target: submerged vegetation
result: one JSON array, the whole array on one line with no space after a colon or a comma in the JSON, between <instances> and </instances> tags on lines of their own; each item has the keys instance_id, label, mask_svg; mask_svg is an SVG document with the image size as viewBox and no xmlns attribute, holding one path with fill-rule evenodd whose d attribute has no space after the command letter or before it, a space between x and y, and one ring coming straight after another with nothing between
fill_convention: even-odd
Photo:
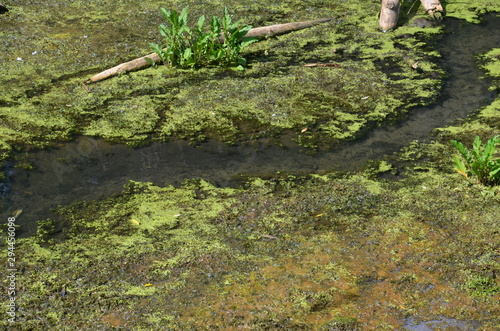
<instances>
[{"instance_id":1,"label":"submerged vegetation","mask_svg":"<svg viewBox=\"0 0 500 331\"><path fill-rule=\"evenodd\" d=\"M497 330L500 324L500 266L498 261L500 190L498 186L470 185L452 170L452 139L470 145L474 137L492 137L500 131L500 104L498 98L459 125L439 129L428 144L414 142L397 154L375 163L361 173L299 176L282 172L266 178L248 178L240 188L222 188L195 178L178 187L131 181L120 192L95 201L79 201L57 208L57 217L40 221L36 235L16 240L17 288L16 330L51 329L214 330L392 330L427 321L443 321L443 328L457 326L466 329ZM279 143L284 135L310 149L321 149L355 137L380 122L399 118L416 105L428 104L438 97L443 72L434 61L438 58L421 29L403 26L390 34L378 33L376 18L381 1L327 2L284 2L223 3L254 25L315 18L318 12L336 18L334 22L255 43L245 50L249 68L242 72L219 68L145 70L87 87L79 85L87 73L148 52L140 47L157 37L145 27L160 23L156 11L164 2L91 1L11 6L0 22L0 40L2 69L0 73L0 143L5 158L81 134L97 136L135 146L157 139L184 138L190 140L218 139L230 143L261 141ZM486 0L447 4L447 15L477 17L485 10L500 10L500 5ZM483 66L494 79L492 90L500 89L498 52L484 54ZM219 11L218 4L189 5L195 15ZM5 309L0 310L0 327L10 327ZM304 67L312 63L335 63L332 67ZM439 33L440 28L425 28L430 33ZM8 280L2 276L4 292ZM172 8L182 6L174 0ZM32 36L24 33L33 27Z\"/></svg>"}]
</instances>

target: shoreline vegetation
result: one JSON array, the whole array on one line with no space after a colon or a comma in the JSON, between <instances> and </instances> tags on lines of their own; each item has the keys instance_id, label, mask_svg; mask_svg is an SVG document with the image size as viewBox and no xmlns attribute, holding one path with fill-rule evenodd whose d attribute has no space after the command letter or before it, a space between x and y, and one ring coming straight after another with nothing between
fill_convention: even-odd
<instances>
[{"instance_id":1,"label":"shoreline vegetation","mask_svg":"<svg viewBox=\"0 0 500 331\"><path fill-rule=\"evenodd\" d=\"M282 173L270 179L250 178L239 188L223 188L195 178L177 187L130 181L121 191L97 201L79 201L57 208L58 220L40 220L36 236L16 240L15 330L49 329L230 330L245 328L256 330L395 330L432 321L433 328L452 326L468 329L495 330L500 326L500 285L499 244L500 186L487 187L467 180L453 170L453 139L470 148L477 135L485 142L500 131L500 97L457 125L436 129L430 143L413 142L399 152L356 173L299 176ZM391 34L378 32L376 15L380 10L380 2L356 1L348 7L336 2L315 8L336 19L330 23L250 45L244 54L251 67L243 72L217 68L173 71L161 68L119 76L92 86L89 92L79 84L84 76L116 63L117 59L107 54L142 54L156 37L158 2L141 3L129 22L130 8L105 1L99 6L77 1L66 4L52 3L47 8L9 6L9 12L2 15L0 48L13 47L9 58L0 51L5 68L0 73L4 93L0 99L2 157L29 168L29 152L81 134L99 136L136 147L152 139L216 139L236 144L242 142L242 131L249 141L286 132L321 126L310 138L295 137L304 148L314 148L319 142L336 143L354 138L369 120L380 121L401 115L412 106L431 103L438 97L443 74L433 61L440 56L427 44L425 35L443 33L439 27L417 28L403 24ZM231 1L225 4L235 16L250 18L248 23L257 26L283 20L312 19L301 3L272 3L266 12ZM481 0L468 3L446 3L444 17L457 17L476 22L485 11L500 11L500 5ZM491 90L500 91L499 48L478 56L478 62L492 81ZM233 109L212 108L220 113L216 121L200 110L200 123L182 117L183 113L212 104L210 99L223 96ZM8 30L15 20L43 27L27 39ZM246 114L236 109L261 96L268 97ZM0 310L0 326L12 328L7 308ZM380 60L392 64L396 71L384 74L375 64ZM342 68L303 67L309 63L340 63ZM340 108L329 114L324 104L338 104ZM279 120L266 118L272 113L283 116ZM206 5L209 11L218 12L219 6ZM131 31L128 36L119 31L122 26ZM147 20L147 28L133 26ZM9 284L4 276L3 289L7 292ZM359 106L362 96L371 102ZM278 112L294 107L298 112ZM195 16L202 12L192 4ZM15 219L24 217L17 209ZM401 20L409 19L403 10ZM328 123L328 116L338 119Z\"/></svg>"}]
</instances>

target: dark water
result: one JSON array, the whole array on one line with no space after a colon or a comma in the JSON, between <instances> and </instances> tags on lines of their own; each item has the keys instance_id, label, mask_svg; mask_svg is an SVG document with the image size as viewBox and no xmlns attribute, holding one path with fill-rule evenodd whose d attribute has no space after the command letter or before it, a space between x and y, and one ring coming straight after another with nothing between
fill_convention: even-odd
<instances>
[{"instance_id":1,"label":"dark water","mask_svg":"<svg viewBox=\"0 0 500 331\"><path fill-rule=\"evenodd\" d=\"M448 125L491 102L497 96L487 90L489 83L481 78L482 72L476 67L474 55L500 46L500 23L500 18L488 14L483 24L475 25L453 19L445 19L448 33L441 38L438 49L443 56L442 65L449 74L439 102L431 107L415 108L408 117L396 125L375 129L363 138L340 146L333 150L316 155L308 155L301 152L299 146L273 147L266 146L230 147L214 142L205 143L200 147L190 146L182 141L167 143L154 143L150 146L138 149L130 149L124 146L108 144L100 140L84 137L55 149L34 153L32 159L36 169L32 171L11 169L0 208L5 219L15 209L24 209L17 222L22 225L16 234L27 235L35 231L36 221L56 216L49 210L60 205L66 205L76 200L96 199L120 191L129 180L150 181L158 185L172 184L177 185L187 178L203 178L222 186L233 185L240 175L264 175L284 171L288 173L315 173L333 170L343 171L361 169L368 161L396 152L402 147L415 140L426 141L434 128Z\"/></svg>"}]
</instances>

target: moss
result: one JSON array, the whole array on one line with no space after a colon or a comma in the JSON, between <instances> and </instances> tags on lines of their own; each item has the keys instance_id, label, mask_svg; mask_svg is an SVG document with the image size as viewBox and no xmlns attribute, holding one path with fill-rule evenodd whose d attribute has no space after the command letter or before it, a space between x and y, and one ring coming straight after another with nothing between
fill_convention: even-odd
<instances>
[{"instance_id":1,"label":"moss","mask_svg":"<svg viewBox=\"0 0 500 331\"><path fill-rule=\"evenodd\" d=\"M155 294L156 290L158 290L154 287L150 286L149 287L143 286L132 286L127 290L126 290L125 294L128 295L145 296L149 296Z\"/></svg>"},{"instance_id":2,"label":"moss","mask_svg":"<svg viewBox=\"0 0 500 331\"><path fill-rule=\"evenodd\" d=\"M464 284L464 288L470 292L472 296L479 297L488 297L495 294L500 292L500 287L491 275L483 276L471 274L468 279L466 283Z\"/></svg>"},{"instance_id":3,"label":"moss","mask_svg":"<svg viewBox=\"0 0 500 331\"><path fill-rule=\"evenodd\" d=\"M354 330L358 330L357 324L357 319L355 318L343 316L339 316L334 319L321 327L319 330L324 331L330 330L333 331L341 331Z\"/></svg>"}]
</instances>

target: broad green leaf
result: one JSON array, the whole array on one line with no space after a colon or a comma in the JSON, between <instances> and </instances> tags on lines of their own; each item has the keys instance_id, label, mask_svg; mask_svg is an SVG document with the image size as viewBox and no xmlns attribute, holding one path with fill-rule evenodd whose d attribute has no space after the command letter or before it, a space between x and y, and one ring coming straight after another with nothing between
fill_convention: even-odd
<instances>
[{"instance_id":1,"label":"broad green leaf","mask_svg":"<svg viewBox=\"0 0 500 331\"><path fill-rule=\"evenodd\" d=\"M223 20L225 29L229 29L231 24L232 20L228 12L228 11L227 7L224 7L223 13L224 15Z\"/></svg>"},{"instance_id":2,"label":"broad green leaf","mask_svg":"<svg viewBox=\"0 0 500 331\"><path fill-rule=\"evenodd\" d=\"M473 149L475 150L479 150L482 142L481 141L480 137L478 136L476 136L474 141L473 144Z\"/></svg>"},{"instance_id":3,"label":"broad green leaf","mask_svg":"<svg viewBox=\"0 0 500 331\"><path fill-rule=\"evenodd\" d=\"M187 50L186 48L183 55L183 59L186 60L190 58L192 54L192 52L191 48L187 48Z\"/></svg>"},{"instance_id":4,"label":"broad green leaf","mask_svg":"<svg viewBox=\"0 0 500 331\"><path fill-rule=\"evenodd\" d=\"M497 174L500 175L500 166L499 166L494 169L495 170L490 171L489 176L493 178L496 177ZM499 177L500 179L500 176Z\"/></svg>"},{"instance_id":5,"label":"broad green leaf","mask_svg":"<svg viewBox=\"0 0 500 331\"><path fill-rule=\"evenodd\" d=\"M166 20L170 20L171 12L169 11L164 8L160 8L160 10Z\"/></svg>"},{"instance_id":6,"label":"broad green leaf","mask_svg":"<svg viewBox=\"0 0 500 331\"><path fill-rule=\"evenodd\" d=\"M453 156L454 166L455 170L460 174L467 178L468 176L467 170L465 165L460 157L456 155Z\"/></svg>"},{"instance_id":7,"label":"broad green leaf","mask_svg":"<svg viewBox=\"0 0 500 331\"><path fill-rule=\"evenodd\" d=\"M200 33L205 22L205 17L203 14L199 19L197 25L198 25L198 29L200 30Z\"/></svg>"},{"instance_id":8,"label":"broad green leaf","mask_svg":"<svg viewBox=\"0 0 500 331\"><path fill-rule=\"evenodd\" d=\"M242 49L247 46L253 43L258 41L259 39L255 37L250 37L243 39L243 41L241 43L241 47Z\"/></svg>"},{"instance_id":9,"label":"broad green leaf","mask_svg":"<svg viewBox=\"0 0 500 331\"><path fill-rule=\"evenodd\" d=\"M179 16L179 23L183 24L181 25L186 25L187 23L188 10L189 6L185 6L187 7L184 7Z\"/></svg>"},{"instance_id":10,"label":"broad green leaf","mask_svg":"<svg viewBox=\"0 0 500 331\"><path fill-rule=\"evenodd\" d=\"M482 160L483 154L482 156L481 140L478 135L476 137L473 143L472 155L473 155L475 160Z\"/></svg>"}]
</instances>

